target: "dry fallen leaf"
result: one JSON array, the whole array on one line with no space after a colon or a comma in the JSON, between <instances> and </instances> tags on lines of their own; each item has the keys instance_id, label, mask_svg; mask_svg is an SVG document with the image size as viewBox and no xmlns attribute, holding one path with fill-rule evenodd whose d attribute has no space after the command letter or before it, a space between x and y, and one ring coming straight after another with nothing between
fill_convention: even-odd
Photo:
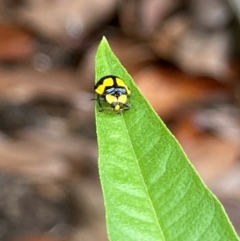
<instances>
[{"instance_id":1,"label":"dry fallen leaf","mask_svg":"<svg viewBox=\"0 0 240 241\"><path fill-rule=\"evenodd\" d=\"M0 24L0 60L3 61L12 61L10 62L19 61L24 61L28 60L32 57L36 50L36 39L34 35L22 27L16 26L18 25L4 24Z\"/></svg>"},{"instance_id":2,"label":"dry fallen leaf","mask_svg":"<svg viewBox=\"0 0 240 241\"><path fill-rule=\"evenodd\" d=\"M168 118L176 112L180 108L182 108L187 105L192 105L208 99L214 98L214 96L223 95L228 95L227 91L225 90L223 86L216 81L209 78L197 78L191 77L177 70L172 68L162 67L153 67L149 66L151 67L146 67L134 74L134 78L138 86L142 91L145 96L150 102L159 115L163 118Z\"/></svg>"}]
</instances>

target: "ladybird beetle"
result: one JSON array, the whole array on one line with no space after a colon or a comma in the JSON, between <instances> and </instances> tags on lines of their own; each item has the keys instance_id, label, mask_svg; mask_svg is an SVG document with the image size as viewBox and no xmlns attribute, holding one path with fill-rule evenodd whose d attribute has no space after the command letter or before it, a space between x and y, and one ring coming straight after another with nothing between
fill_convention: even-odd
<instances>
[{"instance_id":1,"label":"ladybird beetle","mask_svg":"<svg viewBox=\"0 0 240 241\"><path fill-rule=\"evenodd\" d=\"M93 99L98 101L100 107L100 111L102 111L105 109L110 109L118 113L122 111L122 110L126 110L130 109L130 105L127 103L129 98L131 94L130 90L123 80L120 78L116 76L110 75L106 76L105 76L98 81L94 87L94 89L97 94L97 99ZM101 102L107 102L111 107L102 108Z\"/></svg>"}]
</instances>

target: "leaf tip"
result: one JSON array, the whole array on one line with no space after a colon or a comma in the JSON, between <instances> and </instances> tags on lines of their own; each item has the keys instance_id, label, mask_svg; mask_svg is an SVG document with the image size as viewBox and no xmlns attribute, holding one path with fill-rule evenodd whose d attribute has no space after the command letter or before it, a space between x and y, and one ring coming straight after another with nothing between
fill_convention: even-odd
<instances>
[{"instance_id":1,"label":"leaf tip","mask_svg":"<svg viewBox=\"0 0 240 241\"><path fill-rule=\"evenodd\" d=\"M104 36L103 36L101 41L100 44L101 45L108 45L108 42L106 37Z\"/></svg>"}]
</instances>

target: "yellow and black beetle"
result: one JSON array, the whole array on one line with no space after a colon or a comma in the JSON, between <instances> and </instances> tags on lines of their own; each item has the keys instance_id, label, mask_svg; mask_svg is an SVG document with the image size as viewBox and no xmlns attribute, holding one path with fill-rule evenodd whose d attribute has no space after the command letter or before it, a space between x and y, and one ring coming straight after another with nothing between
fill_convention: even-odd
<instances>
[{"instance_id":1,"label":"yellow and black beetle","mask_svg":"<svg viewBox=\"0 0 240 241\"><path fill-rule=\"evenodd\" d=\"M109 76L105 76L98 81L94 87L94 89L97 94L97 99L93 99L98 101L100 107L100 111L104 110L105 109L111 109L119 113L123 110L127 110L130 109L130 105L127 102L131 94L130 90L128 87L121 78L111 75L107 75ZM112 107L108 108L102 108L101 102L107 102Z\"/></svg>"}]
</instances>

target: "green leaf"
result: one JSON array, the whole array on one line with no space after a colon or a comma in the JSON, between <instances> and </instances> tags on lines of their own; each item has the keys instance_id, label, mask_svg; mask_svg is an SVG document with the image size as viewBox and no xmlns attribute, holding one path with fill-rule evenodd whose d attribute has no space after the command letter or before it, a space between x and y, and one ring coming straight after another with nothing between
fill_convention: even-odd
<instances>
[{"instance_id":1,"label":"green leaf","mask_svg":"<svg viewBox=\"0 0 240 241\"><path fill-rule=\"evenodd\" d=\"M239 240L221 204L211 192L206 187L190 163L179 144L156 114L137 88L129 75L112 52L104 37L99 46L96 59L96 80L106 75L115 75L121 77L128 85L132 93L130 100L132 108L119 115L111 111L99 112L96 106L96 120L99 151L99 170L106 211L106 217L109 239L113 241L212 241L234 241Z\"/></svg>"}]
</instances>

